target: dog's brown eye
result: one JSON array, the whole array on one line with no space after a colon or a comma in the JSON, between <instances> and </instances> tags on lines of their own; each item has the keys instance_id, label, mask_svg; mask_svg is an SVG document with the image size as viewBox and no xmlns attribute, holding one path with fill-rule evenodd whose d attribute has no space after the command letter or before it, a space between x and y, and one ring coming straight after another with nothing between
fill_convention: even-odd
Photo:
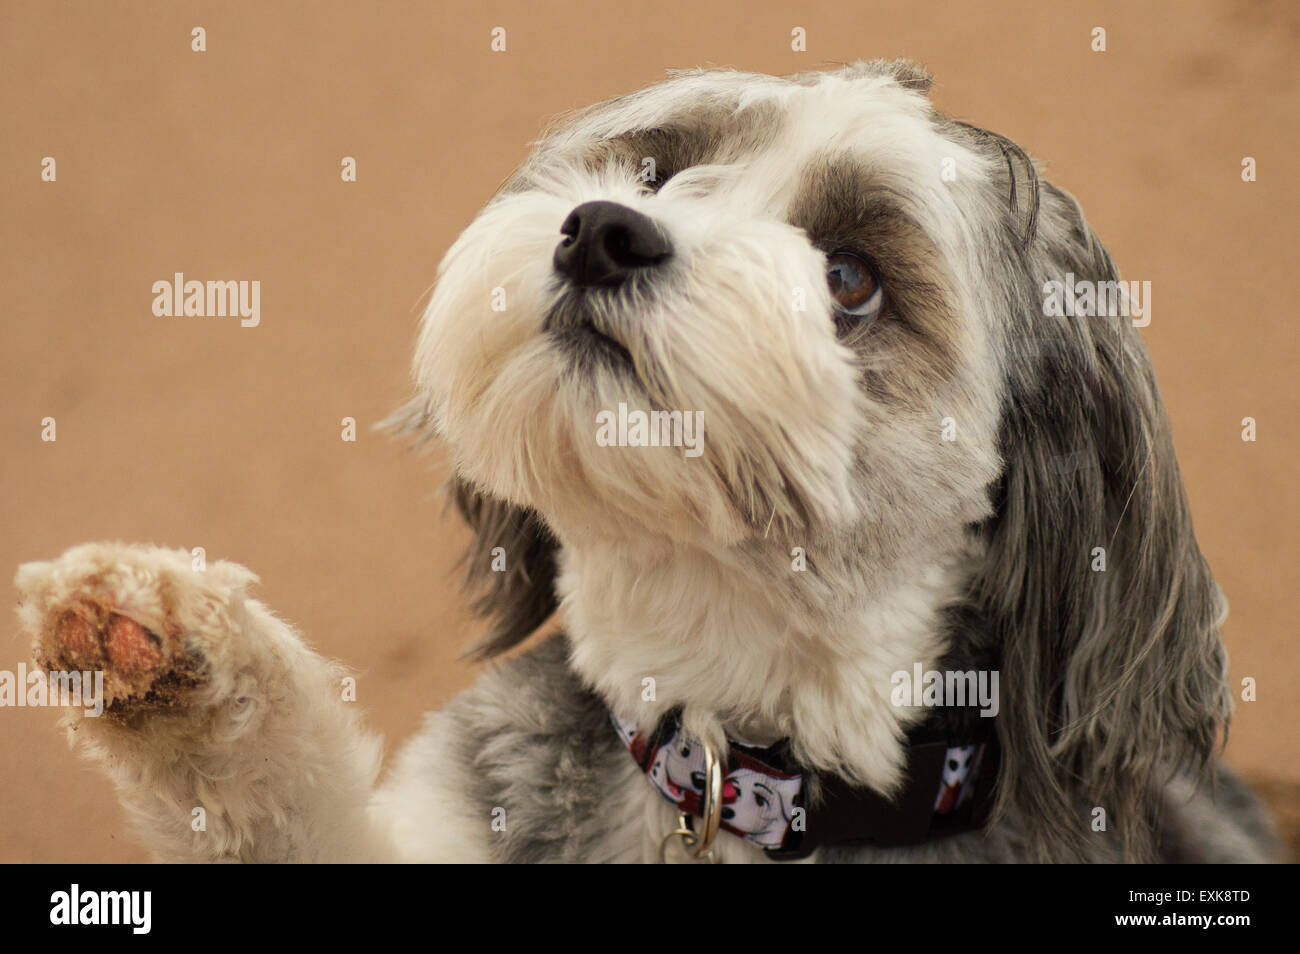
<instances>
[{"instance_id":1,"label":"dog's brown eye","mask_svg":"<svg viewBox=\"0 0 1300 954\"><path fill-rule=\"evenodd\" d=\"M878 310L881 299L881 289L868 265L856 255L841 252L830 255L827 260L827 278L830 291L838 309L844 313L856 316L868 316Z\"/></svg>"}]
</instances>

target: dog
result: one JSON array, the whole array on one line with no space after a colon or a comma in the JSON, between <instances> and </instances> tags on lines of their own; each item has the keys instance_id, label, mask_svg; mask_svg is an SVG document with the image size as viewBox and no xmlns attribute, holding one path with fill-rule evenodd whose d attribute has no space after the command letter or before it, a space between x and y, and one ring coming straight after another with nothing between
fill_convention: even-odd
<instances>
[{"instance_id":1,"label":"dog","mask_svg":"<svg viewBox=\"0 0 1300 954\"><path fill-rule=\"evenodd\" d=\"M930 76L910 62L874 61L785 79L726 70L695 70L578 112L552 128L447 252L421 324L413 365L416 397L389 422L417 446L436 441L455 461L450 498L474 532L466 570L468 596L490 625L474 654L499 659L402 747L382 782L380 746L338 690L345 670L319 656L248 591L256 576L226 561L196 572L187 552L94 543L19 569L20 619L45 670L105 672L105 715L70 714L76 745L109 774L138 832L159 859L179 861L925 861L1267 861L1278 851L1268 816L1217 755L1232 705L1220 628L1227 606L1198 548L1156 379L1111 258L1070 195L1042 179L1024 151L1006 138L938 114L929 101ZM999 675L996 715L950 696L951 676ZM1113 296L1100 315L1051 304L1087 282ZM918 698L895 690L911 672L939 674ZM506 656L560 612L564 631Z\"/></svg>"}]
</instances>

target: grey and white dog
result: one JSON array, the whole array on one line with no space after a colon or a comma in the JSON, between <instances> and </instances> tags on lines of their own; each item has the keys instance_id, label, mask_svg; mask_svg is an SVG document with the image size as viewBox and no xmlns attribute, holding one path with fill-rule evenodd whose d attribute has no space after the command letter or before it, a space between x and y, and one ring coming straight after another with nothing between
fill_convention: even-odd
<instances>
[{"instance_id":1,"label":"grey and white dog","mask_svg":"<svg viewBox=\"0 0 1300 954\"><path fill-rule=\"evenodd\" d=\"M816 861L1254 861L1275 857L1270 822L1215 754L1232 705L1219 629L1227 607L1197 546L1151 362L1129 316L1061 317L1045 305L1053 282L1116 288L1118 272L1072 197L1042 180L1022 150L1004 138L936 114L921 69L879 61L785 79L730 71L693 71L580 112L552 130L449 250L423 321L414 366L419 395L396 419L407 432L450 448L455 460L454 501L477 535L468 559L470 597L493 624L478 653L495 657L520 643L560 609L566 633L496 664L405 745L381 783L380 747L339 693L341 673L245 591L254 575L227 562L194 572L188 553L151 548L91 544L19 570L20 616L48 670L105 670L108 711L99 719L70 715L77 744L109 773L140 833L160 858L175 860L653 861L678 814L625 749L609 715L647 727L675 712L682 731L723 751L728 739L784 745L804 773L889 795L906 789L906 739L917 726L956 718L951 710L897 703L895 673L998 672L998 773L992 814L982 828L902 847L826 845ZM721 861L764 860L761 848L725 831L713 846Z\"/></svg>"}]
</instances>

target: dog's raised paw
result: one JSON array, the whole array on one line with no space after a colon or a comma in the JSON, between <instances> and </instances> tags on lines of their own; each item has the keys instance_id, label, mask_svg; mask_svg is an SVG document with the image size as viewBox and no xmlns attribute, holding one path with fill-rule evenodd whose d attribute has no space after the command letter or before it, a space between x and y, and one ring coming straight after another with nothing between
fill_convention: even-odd
<instances>
[{"instance_id":1,"label":"dog's raised paw","mask_svg":"<svg viewBox=\"0 0 1300 954\"><path fill-rule=\"evenodd\" d=\"M195 570L186 552L152 547L92 544L71 549L54 561L24 564L15 579L20 593L19 618L32 640L35 662L48 672L103 672L103 702L108 712L119 716L186 705L199 687L208 685L216 667L238 652L243 588L253 575L232 564L219 563L209 571Z\"/></svg>"}]
</instances>

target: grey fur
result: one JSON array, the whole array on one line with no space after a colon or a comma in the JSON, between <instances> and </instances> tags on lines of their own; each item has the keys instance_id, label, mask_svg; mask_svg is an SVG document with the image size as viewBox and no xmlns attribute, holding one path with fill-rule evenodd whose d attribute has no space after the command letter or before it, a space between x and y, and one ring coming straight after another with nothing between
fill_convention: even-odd
<instances>
[{"instance_id":1,"label":"grey fur","mask_svg":"<svg viewBox=\"0 0 1300 954\"><path fill-rule=\"evenodd\" d=\"M1000 266L1019 265L1021 293L1008 303L1017 319L1008 332L1052 341L1034 361L1008 361L1009 388L1001 443L1006 464L997 502L998 517L984 528L990 554L972 589L972 601L996 636L1009 703L998 722L1004 745L1001 803L1024 812L1034 856L1058 860L1078 852L1082 829L1072 823L1077 798L1107 809L1129 858L1147 860L1154 852L1149 824L1165 774L1174 768L1195 773L1207 768L1231 708L1225 654L1217 629L1226 607L1196 544L1167 420L1146 349L1128 318L1071 320L1043 317L1037 292L1048 279L1062 279L1067 271L1094 282L1119 279L1114 264L1070 197L1049 184L1042 192L1038 234L1026 263L1004 254ZM1089 554L1098 546L1106 548L1109 564L1104 574L1089 569ZM1061 468L1062 457L1080 457L1096 466Z\"/></svg>"},{"instance_id":2,"label":"grey fur","mask_svg":"<svg viewBox=\"0 0 1300 954\"><path fill-rule=\"evenodd\" d=\"M453 480L448 488L457 510L476 533L465 557L465 587L476 613L492 620L491 630L470 650L475 659L487 659L507 650L520 642L544 623L557 606L554 590L558 544L539 516L533 510L511 506L477 491L463 480ZM493 551L500 547L508 556L505 571L492 571Z\"/></svg>"},{"instance_id":3,"label":"grey fur","mask_svg":"<svg viewBox=\"0 0 1300 954\"><path fill-rule=\"evenodd\" d=\"M503 807L508 821L504 832L491 843L498 862L565 862L618 860L598 855L598 847L617 815L608 811L609 802L631 786L647 784L615 733L602 701L584 688L567 663L567 643L558 637L486 673L475 688L458 696L443 710L455 727L457 765L446 767L467 780L482 817L490 817L492 808Z\"/></svg>"}]
</instances>

